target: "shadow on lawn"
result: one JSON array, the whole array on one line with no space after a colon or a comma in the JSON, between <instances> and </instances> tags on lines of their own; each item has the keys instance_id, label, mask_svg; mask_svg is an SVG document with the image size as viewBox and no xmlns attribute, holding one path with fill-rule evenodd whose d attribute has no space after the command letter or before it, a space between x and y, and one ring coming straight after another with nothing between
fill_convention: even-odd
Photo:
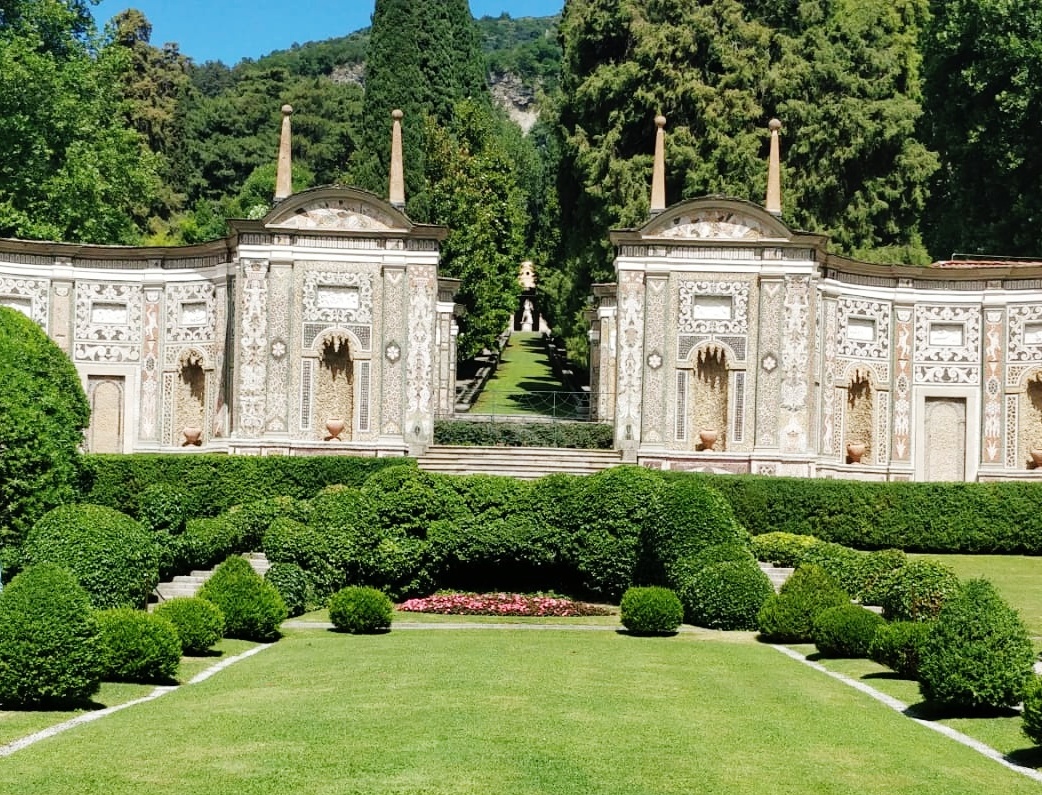
<instances>
[{"instance_id":1,"label":"shadow on lawn","mask_svg":"<svg viewBox=\"0 0 1042 795\"><path fill-rule=\"evenodd\" d=\"M923 701L909 706L903 713L910 717L927 721L935 721L949 719L967 718L971 719L978 718L994 719L999 718L1020 718L1020 713L1013 708L981 706L976 708Z\"/></svg>"},{"instance_id":2,"label":"shadow on lawn","mask_svg":"<svg viewBox=\"0 0 1042 795\"><path fill-rule=\"evenodd\" d=\"M1005 759L1014 764L1024 767L1035 769L1042 768L1042 748L1036 747L1029 747L1015 750L1005 755Z\"/></svg>"}]
</instances>

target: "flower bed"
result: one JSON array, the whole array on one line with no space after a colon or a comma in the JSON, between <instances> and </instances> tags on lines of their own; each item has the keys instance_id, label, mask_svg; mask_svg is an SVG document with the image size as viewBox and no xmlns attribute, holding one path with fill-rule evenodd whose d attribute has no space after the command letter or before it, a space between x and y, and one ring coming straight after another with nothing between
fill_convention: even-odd
<instances>
[{"instance_id":1,"label":"flower bed","mask_svg":"<svg viewBox=\"0 0 1042 795\"><path fill-rule=\"evenodd\" d=\"M501 593L481 594L459 593L445 593L406 601L396 606L399 611L443 614L448 615L526 616L541 617L569 617L610 615L613 611L601 606L559 597Z\"/></svg>"}]
</instances>

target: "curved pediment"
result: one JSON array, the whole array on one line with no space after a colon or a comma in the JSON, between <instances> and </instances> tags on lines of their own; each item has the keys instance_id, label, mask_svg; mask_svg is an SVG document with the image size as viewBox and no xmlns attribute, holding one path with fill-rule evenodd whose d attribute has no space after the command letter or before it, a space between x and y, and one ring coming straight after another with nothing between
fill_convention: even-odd
<instances>
[{"instance_id":1,"label":"curved pediment","mask_svg":"<svg viewBox=\"0 0 1042 795\"><path fill-rule=\"evenodd\" d=\"M340 232L409 231L414 225L403 213L375 195L355 188L327 187L305 191L289 197L276 205L264 220L266 228Z\"/></svg>"},{"instance_id":2,"label":"curved pediment","mask_svg":"<svg viewBox=\"0 0 1042 795\"><path fill-rule=\"evenodd\" d=\"M639 230L642 237L691 240L748 241L790 239L792 235L791 231L775 217L758 206L746 201L710 197L686 201L664 210Z\"/></svg>"}]
</instances>

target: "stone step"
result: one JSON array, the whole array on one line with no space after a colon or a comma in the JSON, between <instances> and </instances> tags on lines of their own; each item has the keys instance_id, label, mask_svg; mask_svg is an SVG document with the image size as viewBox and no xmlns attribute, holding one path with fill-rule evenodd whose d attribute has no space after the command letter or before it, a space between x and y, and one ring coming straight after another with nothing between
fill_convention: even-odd
<instances>
[{"instance_id":1,"label":"stone step","mask_svg":"<svg viewBox=\"0 0 1042 795\"><path fill-rule=\"evenodd\" d=\"M768 563L760 562L759 564L762 571L767 575L775 590L777 592L793 572L794 568L782 567L775 567Z\"/></svg>"},{"instance_id":2,"label":"stone step","mask_svg":"<svg viewBox=\"0 0 1042 795\"><path fill-rule=\"evenodd\" d=\"M212 570L193 570L189 575L177 575L169 581L161 583L154 589L154 595L158 602L166 601L174 598L195 596L206 581L213 574ZM261 577L270 568L270 564L263 552L255 552L242 555Z\"/></svg>"}]
</instances>

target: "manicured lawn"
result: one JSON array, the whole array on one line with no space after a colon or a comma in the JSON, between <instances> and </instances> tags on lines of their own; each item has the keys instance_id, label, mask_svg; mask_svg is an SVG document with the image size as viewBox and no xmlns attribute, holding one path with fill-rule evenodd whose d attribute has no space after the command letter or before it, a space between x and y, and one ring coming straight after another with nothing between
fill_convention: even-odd
<instances>
[{"instance_id":1,"label":"manicured lawn","mask_svg":"<svg viewBox=\"0 0 1042 795\"><path fill-rule=\"evenodd\" d=\"M574 393L566 389L553 374L546 355L541 334L536 332L514 332L503 352L497 369L477 398L471 410L472 415L542 415L569 418L575 416Z\"/></svg>"},{"instance_id":2,"label":"manicured lawn","mask_svg":"<svg viewBox=\"0 0 1042 795\"><path fill-rule=\"evenodd\" d=\"M859 693L793 661L742 634L700 633L661 639L635 638L611 632L480 630L462 632L432 628L358 637L313 630L290 630L286 639L212 678L18 752L0 763L0 793L151 793L263 795L270 793L431 793L594 795L721 793L1037 793L1039 785L929 731Z\"/></svg>"},{"instance_id":3,"label":"manicured lawn","mask_svg":"<svg viewBox=\"0 0 1042 795\"><path fill-rule=\"evenodd\" d=\"M83 710L0 711L0 744L8 743L82 714ZM219 662L226 657L231 657L257 645L246 641L224 639L217 644L211 656L182 658L177 677L179 683L186 683L195 675ZM155 684L111 683L105 682L92 700L94 708L112 707L146 696L155 689Z\"/></svg>"},{"instance_id":4,"label":"manicured lawn","mask_svg":"<svg viewBox=\"0 0 1042 795\"><path fill-rule=\"evenodd\" d=\"M950 566L961 579L984 578L992 582L1007 601L1019 611L1031 635L1042 638L1042 557L998 555L942 555L930 554L917 556L938 560Z\"/></svg>"}]
</instances>

